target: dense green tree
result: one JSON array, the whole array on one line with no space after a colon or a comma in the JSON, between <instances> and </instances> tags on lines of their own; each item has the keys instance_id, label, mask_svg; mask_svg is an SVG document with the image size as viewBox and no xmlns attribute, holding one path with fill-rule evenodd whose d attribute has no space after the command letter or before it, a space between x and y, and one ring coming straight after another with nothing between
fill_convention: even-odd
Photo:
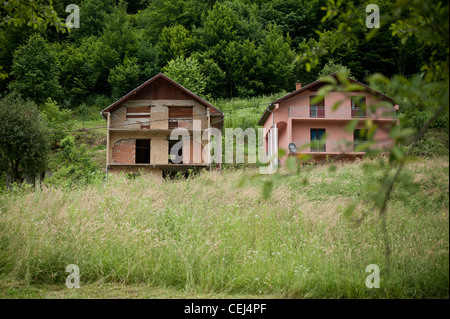
<instances>
[{"instance_id":1,"label":"dense green tree","mask_svg":"<svg viewBox=\"0 0 450 319\"><path fill-rule=\"evenodd\" d=\"M19 27L9 26L4 30L2 38L0 40L0 91L3 91L7 89L7 84L11 81L12 77L9 75L11 71L13 60L13 54L20 46L24 45L29 37L37 31L32 28L27 26L23 26Z\"/></svg>"},{"instance_id":2,"label":"dense green tree","mask_svg":"<svg viewBox=\"0 0 450 319\"><path fill-rule=\"evenodd\" d=\"M214 6L212 10L204 17L202 26L203 30L202 38L204 45L209 46L213 46L219 44L225 44L231 41L236 39L239 22L239 15L228 6L224 3L217 2Z\"/></svg>"},{"instance_id":3,"label":"dense green tree","mask_svg":"<svg viewBox=\"0 0 450 319\"><path fill-rule=\"evenodd\" d=\"M81 38L92 35L99 36L102 32L109 16L113 11L118 1L116 0L82 0L79 4L80 22L80 28L74 28L70 30L69 38L79 41ZM61 7L62 13L58 14L65 17L70 14L65 12L66 5L73 3L74 2L70 0L65 0L64 3Z\"/></svg>"},{"instance_id":4,"label":"dense green tree","mask_svg":"<svg viewBox=\"0 0 450 319\"><path fill-rule=\"evenodd\" d=\"M166 62L179 57L184 56L188 56L192 49L193 43L193 39L190 33L184 26L180 25L176 25L171 27L164 27L161 33L159 38L158 45L160 49L162 61Z\"/></svg>"},{"instance_id":5,"label":"dense green tree","mask_svg":"<svg viewBox=\"0 0 450 319\"><path fill-rule=\"evenodd\" d=\"M111 70L109 75L108 80L112 88L112 92L113 98L117 99L132 90L140 84L140 69L137 58L134 57L130 58L126 58L123 63L119 63L115 68Z\"/></svg>"},{"instance_id":6,"label":"dense green tree","mask_svg":"<svg viewBox=\"0 0 450 319\"><path fill-rule=\"evenodd\" d=\"M44 30L49 26L56 27L57 30L64 32L65 30L63 22L58 16L52 5L52 1L40 0L26 1L28 0L11 0L3 3L0 7L0 43L3 44L5 36L5 30L14 26L14 28L24 26L32 27L35 29ZM4 79L8 75L3 70L3 66L0 64L0 79Z\"/></svg>"},{"instance_id":7,"label":"dense green tree","mask_svg":"<svg viewBox=\"0 0 450 319\"><path fill-rule=\"evenodd\" d=\"M186 58L182 57L177 58L177 59L169 61L167 65L163 69L164 74L180 84L192 92L200 96L204 96L206 86L206 82L199 63L195 58L191 57Z\"/></svg>"},{"instance_id":8,"label":"dense green tree","mask_svg":"<svg viewBox=\"0 0 450 319\"><path fill-rule=\"evenodd\" d=\"M138 45L138 39L137 34L133 28L130 17L127 13L125 4L122 2L114 8L113 12L105 17L103 33L101 35L100 40L104 45L117 52L118 61L122 61L126 56L130 56L136 53Z\"/></svg>"},{"instance_id":9,"label":"dense green tree","mask_svg":"<svg viewBox=\"0 0 450 319\"><path fill-rule=\"evenodd\" d=\"M162 61L161 63L160 52L161 52L158 46L154 45L148 40L141 37L139 41L138 48L136 55L140 69L140 82L143 82L160 72Z\"/></svg>"},{"instance_id":10,"label":"dense green tree","mask_svg":"<svg viewBox=\"0 0 450 319\"><path fill-rule=\"evenodd\" d=\"M192 0L153 0L148 2L148 6L137 14L136 21L138 27L145 30L146 36L150 40L155 41L157 40L163 28L181 24L190 30L195 25L200 25L202 15L208 12L215 0L202 1Z\"/></svg>"},{"instance_id":11,"label":"dense green tree","mask_svg":"<svg viewBox=\"0 0 450 319\"><path fill-rule=\"evenodd\" d=\"M255 4L246 4L240 1L229 1L225 4L236 13L239 18L239 20L235 27L237 32L237 36L242 39L248 39L255 42L260 42L264 38L265 34L264 29L264 25L259 21L258 16L258 6Z\"/></svg>"},{"instance_id":12,"label":"dense green tree","mask_svg":"<svg viewBox=\"0 0 450 319\"><path fill-rule=\"evenodd\" d=\"M15 93L11 93L0 100L0 117L2 120L2 125L0 125L0 161L8 164L7 171L11 174L13 182L18 182L20 178L20 173L25 172L33 177L46 169L47 163L47 157L49 149L48 135L44 134L45 132L44 121L35 103L30 100L25 100Z\"/></svg>"},{"instance_id":13,"label":"dense green tree","mask_svg":"<svg viewBox=\"0 0 450 319\"><path fill-rule=\"evenodd\" d=\"M25 45L18 48L14 53L12 70L13 80L9 85L9 89L18 91L24 98L29 98L38 104L44 103L48 97L58 100L61 94L61 87L59 83L59 68L55 54L51 49L50 46L42 36L35 34L30 37Z\"/></svg>"},{"instance_id":14,"label":"dense green tree","mask_svg":"<svg viewBox=\"0 0 450 319\"><path fill-rule=\"evenodd\" d=\"M63 131L66 131L72 129L73 123L72 111L65 109L61 108L57 103L49 98L40 108L45 127L49 131L54 133L48 135L51 147L54 149L56 148L59 141L65 137L68 133Z\"/></svg>"},{"instance_id":15,"label":"dense green tree","mask_svg":"<svg viewBox=\"0 0 450 319\"><path fill-rule=\"evenodd\" d=\"M272 23L276 23L282 29L284 33L289 33L293 40L292 43L292 48L296 48L303 40L318 37L314 30L321 30L322 28L320 21L324 15L324 11L320 9L324 6L325 1L319 0L306 1L304 0L274 0L272 1L265 1L261 4L259 12L259 19L266 25Z\"/></svg>"},{"instance_id":16,"label":"dense green tree","mask_svg":"<svg viewBox=\"0 0 450 319\"><path fill-rule=\"evenodd\" d=\"M264 90L264 84L260 76L263 66L261 58L261 49L253 42L249 40L241 42L233 41L229 43L225 50L226 65L226 69L228 81L229 97L238 96L249 96L261 94Z\"/></svg>"},{"instance_id":17,"label":"dense green tree","mask_svg":"<svg viewBox=\"0 0 450 319\"><path fill-rule=\"evenodd\" d=\"M324 66L321 71L320 71L318 76L321 78L329 75L338 71L339 71L344 74L348 77L352 77L351 70L348 68L338 63L335 63L334 60L330 59Z\"/></svg>"},{"instance_id":18,"label":"dense green tree","mask_svg":"<svg viewBox=\"0 0 450 319\"><path fill-rule=\"evenodd\" d=\"M291 50L291 41L290 37L284 37L281 29L275 24L269 24L267 27L267 34L260 47L262 68L259 77L264 84L264 93L276 93L285 90L289 90L295 81L294 68L295 51Z\"/></svg>"},{"instance_id":19,"label":"dense green tree","mask_svg":"<svg viewBox=\"0 0 450 319\"><path fill-rule=\"evenodd\" d=\"M70 105L75 103L85 95L91 93L90 90L94 83L93 77L94 71L91 64L89 63L92 52L84 39L82 45L77 45L72 43L65 45L57 44L55 47L58 53L58 57L60 68L60 83L63 88L64 95L63 99L65 103Z\"/></svg>"},{"instance_id":20,"label":"dense green tree","mask_svg":"<svg viewBox=\"0 0 450 319\"><path fill-rule=\"evenodd\" d=\"M0 65L4 66L5 74L12 71L14 53L34 32L42 34L57 55L60 68L59 84L63 89L63 98L59 100L66 107L75 107L79 105L83 96L89 98L99 94L106 96L120 94L110 85L120 83L118 74L129 74L124 78L137 78L139 83L158 73L169 61L191 56L197 59L206 83L205 93L215 97L248 96L273 93L282 90L291 90L295 80L307 83L316 79L320 71L330 59L351 69L355 78L363 82L368 75L380 72L388 76L398 73L408 75L418 73L426 58L435 51L442 57L446 54L431 41L424 43L412 36L404 41L392 36L392 32L404 32L412 26L404 26L404 30L383 25L369 42L365 39L371 31L365 27L363 21L367 15L360 0L335 3L347 10L362 7L350 20L344 13L333 19L322 19L328 12L322 9L327 6L327 0L227 0L223 1L177 0L80 0L80 29L70 29L69 35L61 35L49 29L13 26L14 20L0 26L3 31L0 37ZM373 0L380 6L383 22L397 13L397 5L388 0ZM344 19L350 28L345 28L347 43L343 47L333 34ZM60 17L65 18L68 14L65 9L70 0L54 0L54 8ZM0 83L0 90L7 90L9 82L18 80L13 75ZM55 87L50 95L46 94L40 101L50 96L55 100L60 90ZM319 38L323 39L320 50L312 53ZM302 55L316 57L308 63L302 60ZM126 73L139 66L138 75ZM136 66L130 69L131 61L135 61ZM45 79L55 84L52 76ZM23 1L17 0L16 4L25 5ZM291 59L296 53L299 59ZM406 17L413 13L403 12ZM42 1L34 2L43 6ZM23 96L30 95L22 91Z\"/></svg>"},{"instance_id":21,"label":"dense green tree","mask_svg":"<svg viewBox=\"0 0 450 319\"><path fill-rule=\"evenodd\" d=\"M218 64L215 60L211 58L206 58L201 52L196 52L191 56L199 60L201 72L205 75L205 95L210 96L213 98L225 97L227 92L226 87L227 84L226 79L226 72L221 69Z\"/></svg>"}]
</instances>

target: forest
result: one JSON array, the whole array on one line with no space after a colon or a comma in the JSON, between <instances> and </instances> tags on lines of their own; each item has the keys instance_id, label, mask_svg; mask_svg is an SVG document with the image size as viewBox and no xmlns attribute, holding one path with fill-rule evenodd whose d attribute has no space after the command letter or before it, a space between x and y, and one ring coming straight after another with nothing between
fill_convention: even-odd
<instances>
[{"instance_id":1,"label":"forest","mask_svg":"<svg viewBox=\"0 0 450 319\"><path fill-rule=\"evenodd\" d=\"M7 24L2 29L0 59L3 77L0 83L0 92L16 90L24 98L29 98L39 105L50 98L63 108L68 109L94 105L104 106L127 93L161 71L199 95L209 99L258 96L293 90L296 80L305 84L316 80L324 65L331 63L347 67L356 80L364 82L367 76L379 72L390 78L394 73L409 76L421 72L421 67L434 48L424 43L418 43L413 36L404 42L393 36L387 27L381 28L370 42L364 40L368 29L364 27L354 28L351 46L342 47L330 41L327 49L329 53L321 56L317 66L308 73L300 56L315 46L320 37L319 32L326 33L338 27L339 19L321 21L326 13L326 0L233 0L229 1L169 0L79 0L79 27L63 33L52 27ZM53 0L53 6L59 17L65 19L71 13L64 10L74 0ZM395 2L373 1L378 4L382 13L389 15L395 10ZM361 12L361 19L366 16L367 12Z\"/></svg>"},{"instance_id":2,"label":"forest","mask_svg":"<svg viewBox=\"0 0 450 319\"><path fill-rule=\"evenodd\" d=\"M417 0L411 4L400 1L377 0L382 22L380 28L368 29L364 22L368 15L364 1L300 0L231 0L223 1L173 0L81 0L76 5L79 10L78 21L73 16L73 0L15 0L0 8L0 118L0 174L18 176L20 170L36 174L45 170L56 172L54 179L68 185L89 183L94 179L102 180L105 148L104 123L100 111L145 81L162 72L220 109L233 110L225 118L225 127L256 128L258 120L268 103L295 89L295 82L307 84L340 69L353 78L393 98L400 106L398 117L402 126L410 132L404 136L417 132L432 118L427 133L413 150L416 155L448 155L448 6L436 1ZM400 147L407 147L411 141L401 136Z\"/></svg>"}]
</instances>

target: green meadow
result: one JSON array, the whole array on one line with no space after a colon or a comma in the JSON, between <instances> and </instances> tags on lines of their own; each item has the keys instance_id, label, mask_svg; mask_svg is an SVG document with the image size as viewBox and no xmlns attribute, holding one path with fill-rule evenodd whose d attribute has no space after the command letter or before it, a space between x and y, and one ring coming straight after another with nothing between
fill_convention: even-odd
<instances>
[{"instance_id":1,"label":"green meadow","mask_svg":"<svg viewBox=\"0 0 450 319\"><path fill-rule=\"evenodd\" d=\"M364 166L377 159L337 165L336 170L330 170L327 165L303 168L294 173L282 172L282 178L275 181L273 193L267 200L262 197L263 184L270 177L258 174L257 169L252 168L207 172L186 179L159 181L144 175L132 180L120 175L110 176L108 181L69 189L43 186L35 190L25 187L3 192L0 196L0 298L189 298L449 298L449 167L448 156L429 158L418 158L406 165L405 172L412 176L414 187L397 185L388 206L388 237L392 251L388 270L380 221L376 209L363 202L376 176L365 173ZM66 289L66 266L75 263L80 269L80 289ZM364 282L371 273L365 271L368 264L377 264L380 270L380 288L369 289ZM344 215L346 206L356 200L363 200L351 217ZM358 224L354 221L364 215L364 220Z\"/></svg>"}]
</instances>

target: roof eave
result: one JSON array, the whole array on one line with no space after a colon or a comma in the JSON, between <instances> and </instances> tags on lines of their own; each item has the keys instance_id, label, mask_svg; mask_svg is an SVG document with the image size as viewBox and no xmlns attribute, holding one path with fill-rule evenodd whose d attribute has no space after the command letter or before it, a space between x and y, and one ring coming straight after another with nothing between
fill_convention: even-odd
<instances>
[{"instance_id":1,"label":"roof eave","mask_svg":"<svg viewBox=\"0 0 450 319\"><path fill-rule=\"evenodd\" d=\"M299 89L287 94L284 96L276 100L274 100L264 112L262 116L258 122L258 125L263 125L267 118L269 112L268 110L270 106L284 101L290 97L300 93L312 87L313 86L322 82L322 78L317 80ZM387 96L384 94L375 90L364 84L358 81L351 78L348 78L352 81L357 83L361 85L365 88L370 92L374 94L378 95L386 99L395 105L396 103L391 97ZM331 76L335 77L337 73L338 72L333 73L328 76Z\"/></svg>"},{"instance_id":2,"label":"roof eave","mask_svg":"<svg viewBox=\"0 0 450 319\"><path fill-rule=\"evenodd\" d=\"M116 107L117 107L123 103L133 95L138 93L142 89L150 84L158 78L162 77L182 90L186 92L195 100L201 104L214 110L214 113L218 113L223 116L223 112L212 105L197 95L181 85L168 77L162 73L158 73L158 74L148 80L131 91L100 112L105 119L105 113L109 112Z\"/></svg>"}]
</instances>

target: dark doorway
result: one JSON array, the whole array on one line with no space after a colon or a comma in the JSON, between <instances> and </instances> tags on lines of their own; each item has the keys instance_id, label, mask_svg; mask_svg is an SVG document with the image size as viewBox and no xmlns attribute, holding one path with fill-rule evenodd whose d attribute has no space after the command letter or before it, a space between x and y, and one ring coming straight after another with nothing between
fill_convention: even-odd
<instances>
[{"instance_id":1,"label":"dark doorway","mask_svg":"<svg viewBox=\"0 0 450 319\"><path fill-rule=\"evenodd\" d=\"M135 151L136 156L135 163L149 164L150 162L150 140L136 140L136 153Z\"/></svg>"}]
</instances>

